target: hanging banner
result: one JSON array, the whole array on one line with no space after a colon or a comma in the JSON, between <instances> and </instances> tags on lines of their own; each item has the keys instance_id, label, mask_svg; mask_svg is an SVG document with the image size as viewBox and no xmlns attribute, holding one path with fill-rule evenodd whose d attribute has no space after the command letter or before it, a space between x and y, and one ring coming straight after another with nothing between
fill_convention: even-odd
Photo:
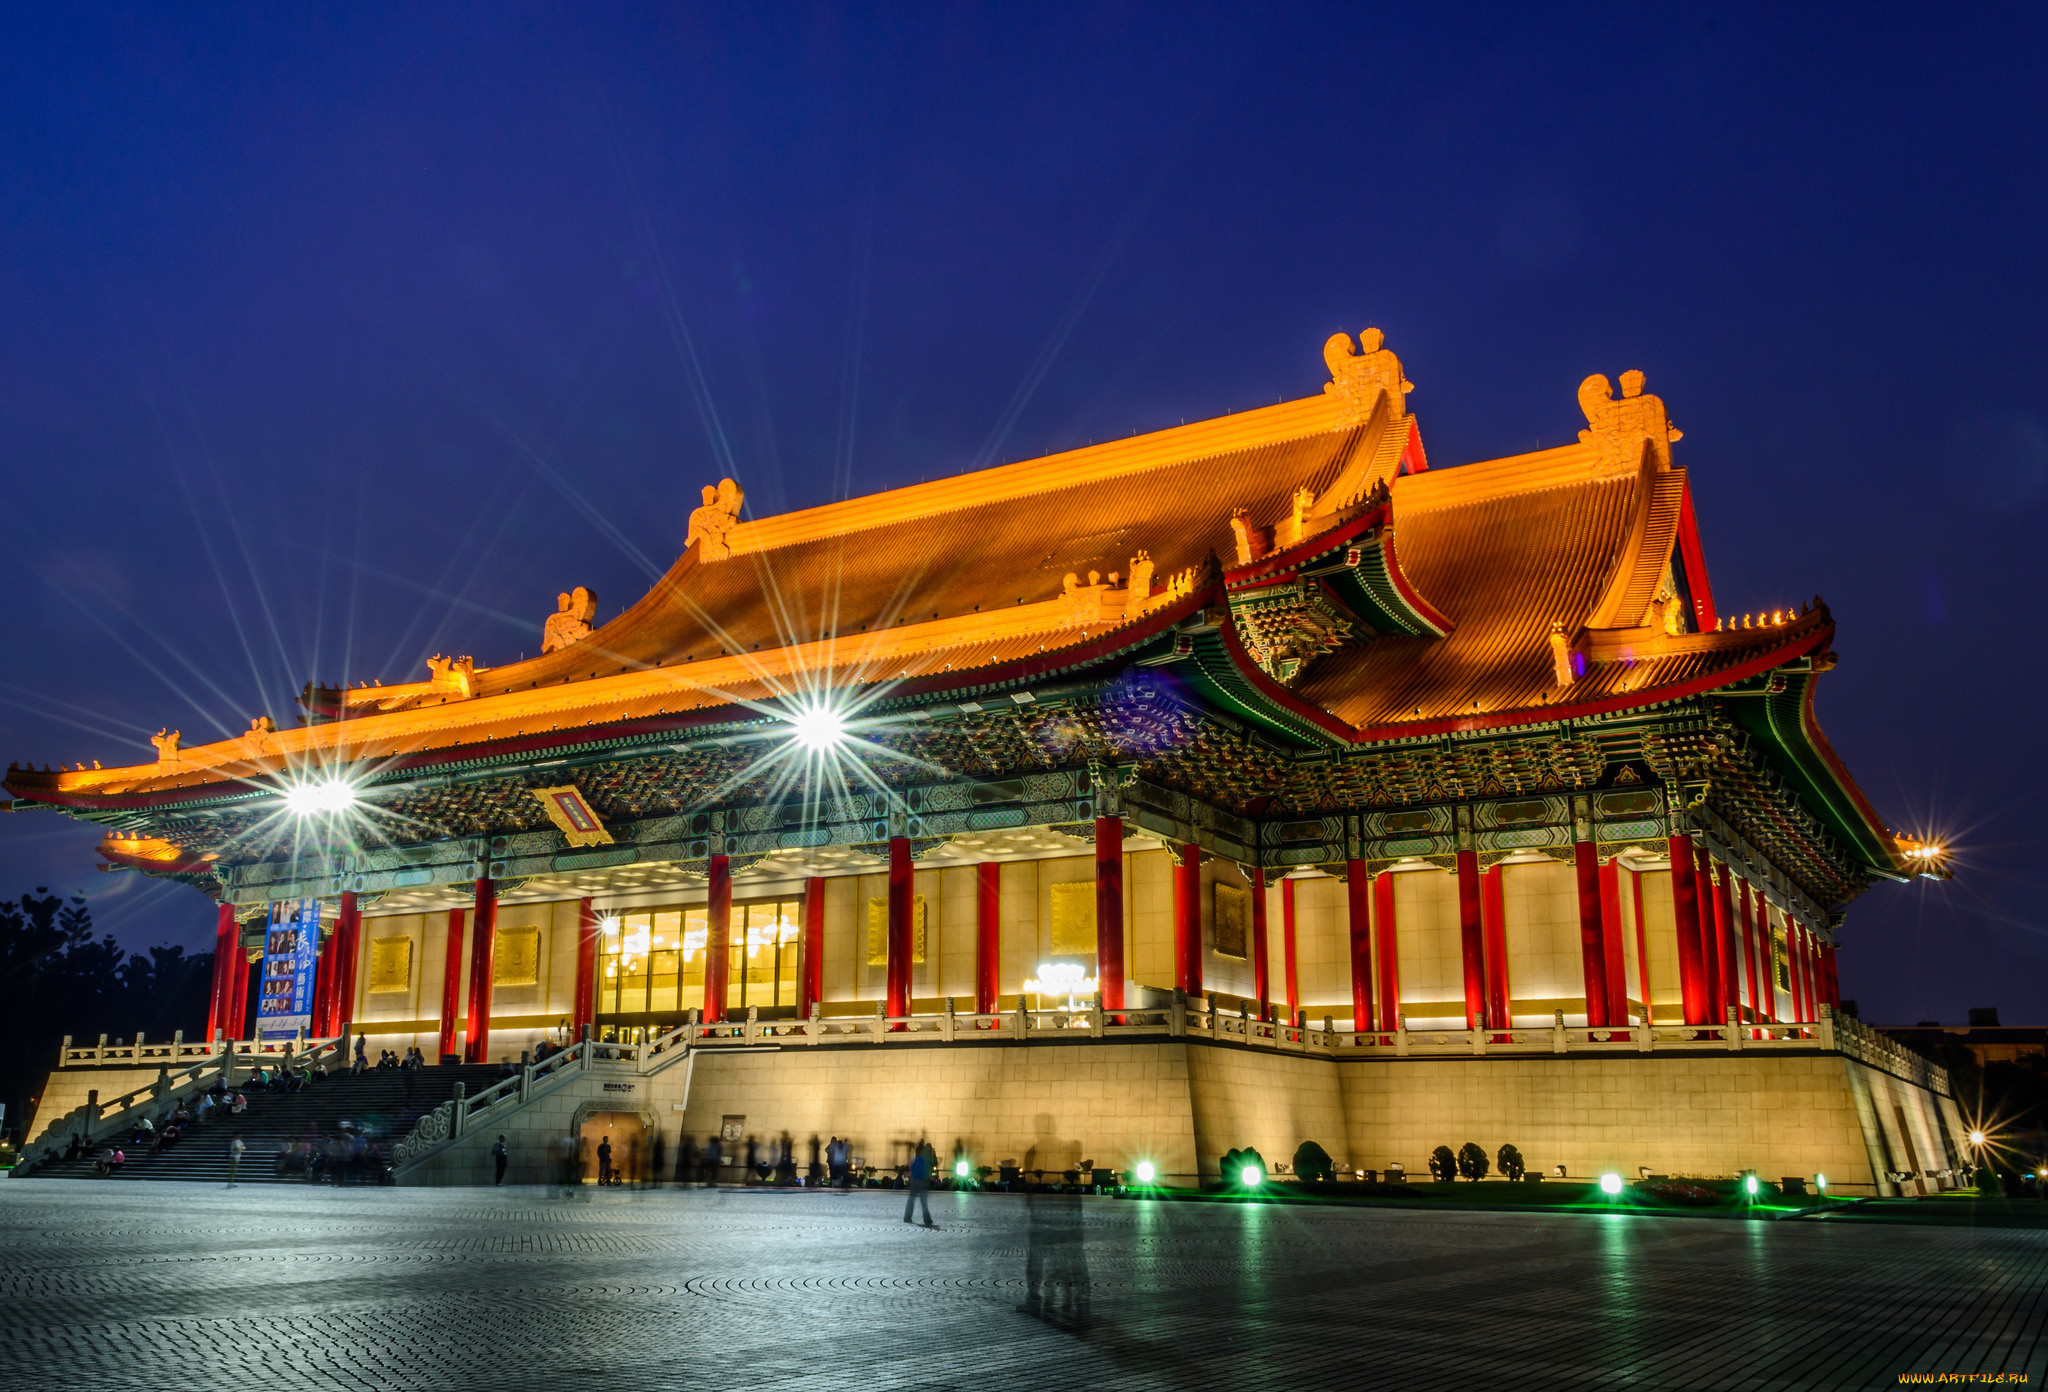
<instances>
[{"instance_id":1,"label":"hanging banner","mask_svg":"<svg viewBox=\"0 0 2048 1392\"><path fill-rule=\"evenodd\" d=\"M293 1039L302 1030L310 1031L314 985L320 944L320 906L317 898L272 903L265 939L261 991L257 1021L258 1041L281 1041Z\"/></svg>"}]
</instances>

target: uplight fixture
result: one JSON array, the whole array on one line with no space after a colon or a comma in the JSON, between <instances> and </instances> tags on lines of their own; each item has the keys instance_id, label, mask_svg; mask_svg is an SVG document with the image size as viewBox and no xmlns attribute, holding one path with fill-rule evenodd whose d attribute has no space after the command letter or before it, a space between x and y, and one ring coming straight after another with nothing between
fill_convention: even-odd
<instances>
[{"instance_id":1,"label":"uplight fixture","mask_svg":"<svg viewBox=\"0 0 2048 1392\"><path fill-rule=\"evenodd\" d=\"M823 703L809 703L798 708L789 718L791 736L800 746L814 753L823 753L840 745L846 737L846 722L838 711Z\"/></svg>"},{"instance_id":2,"label":"uplight fixture","mask_svg":"<svg viewBox=\"0 0 2048 1392\"><path fill-rule=\"evenodd\" d=\"M1987 1141L1986 1133L1981 1130L1972 1130L1968 1136L1969 1144L1974 1147L1983 1147Z\"/></svg>"},{"instance_id":3,"label":"uplight fixture","mask_svg":"<svg viewBox=\"0 0 2048 1392\"><path fill-rule=\"evenodd\" d=\"M319 815L333 815L346 812L358 801L353 785L339 779L329 778L317 781L294 784L284 792L284 802L289 811L302 818Z\"/></svg>"},{"instance_id":4,"label":"uplight fixture","mask_svg":"<svg viewBox=\"0 0 2048 1392\"><path fill-rule=\"evenodd\" d=\"M1753 1198L1760 1193L1760 1182L1753 1173L1744 1177L1743 1186L1745 1194Z\"/></svg>"},{"instance_id":5,"label":"uplight fixture","mask_svg":"<svg viewBox=\"0 0 2048 1392\"><path fill-rule=\"evenodd\" d=\"M1817 1173L1815 1177L1815 1184L1817 1190L1824 1193L1827 1187L1827 1180L1824 1174Z\"/></svg>"},{"instance_id":6,"label":"uplight fixture","mask_svg":"<svg viewBox=\"0 0 2048 1392\"><path fill-rule=\"evenodd\" d=\"M1263 1182L1263 1171L1256 1165L1247 1165L1242 1168L1240 1176L1241 1182L1245 1187L1250 1188L1258 1187Z\"/></svg>"},{"instance_id":7,"label":"uplight fixture","mask_svg":"<svg viewBox=\"0 0 2048 1392\"><path fill-rule=\"evenodd\" d=\"M962 1179L968 1178L971 1173L971 1167L968 1159L963 1158L956 1160L953 1168L955 1176Z\"/></svg>"},{"instance_id":8,"label":"uplight fixture","mask_svg":"<svg viewBox=\"0 0 2048 1392\"><path fill-rule=\"evenodd\" d=\"M1134 1169L1134 1176L1138 1183L1148 1185L1154 1182L1157 1174L1155 1165L1150 1160L1139 1162Z\"/></svg>"},{"instance_id":9,"label":"uplight fixture","mask_svg":"<svg viewBox=\"0 0 2048 1392\"><path fill-rule=\"evenodd\" d=\"M1615 1196L1621 1194L1623 1187L1622 1177L1617 1173L1609 1172L1601 1175L1599 1181L1599 1186L1602 1192L1609 1196Z\"/></svg>"}]
</instances>

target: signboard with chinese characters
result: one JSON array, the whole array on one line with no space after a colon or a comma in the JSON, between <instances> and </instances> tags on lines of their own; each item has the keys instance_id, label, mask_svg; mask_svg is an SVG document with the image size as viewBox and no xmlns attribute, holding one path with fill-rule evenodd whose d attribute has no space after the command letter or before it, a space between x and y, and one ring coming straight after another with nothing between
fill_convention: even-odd
<instances>
[{"instance_id":1,"label":"signboard with chinese characters","mask_svg":"<svg viewBox=\"0 0 2048 1392\"><path fill-rule=\"evenodd\" d=\"M260 994L257 1015L257 1037L259 1041L291 1040L302 1030L310 1030L314 987L320 942L320 905L316 898L272 903L265 937Z\"/></svg>"}]
</instances>

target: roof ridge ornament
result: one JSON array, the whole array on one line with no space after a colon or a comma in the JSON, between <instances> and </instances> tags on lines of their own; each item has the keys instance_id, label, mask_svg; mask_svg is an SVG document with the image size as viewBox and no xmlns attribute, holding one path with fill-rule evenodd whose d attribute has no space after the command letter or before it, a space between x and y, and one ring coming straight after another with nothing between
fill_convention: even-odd
<instances>
[{"instance_id":1,"label":"roof ridge ornament","mask_svg":"<svg viewBox=\"0 0 2048 1392\"><path fill-rule=\"evenodd\" d=\"M596 594L586 587L578 586L570 592L558 594L558 611L545 620L541 650L543 654L574 645L592 632L598 601Z\"/></svg>"},{"instance_id":2,"label":"roof ridge ornament","mask_svg":"<svg viewBox=\"0 0 2048 1392\"><path fill-rule=\"evenodd\" d=\"M472 656L450 657L438 654L428 659L430 686L437 691L467 699L476 696L476 670Z\"/></svg>"},{"instance_id":3,"label":"roof ridge ornament","mask_svg":"<svg viewBox=\"0 0 2048 1392\"><path fill-rule=\"evenodd\" d=\"M717 486L705 485L701 492L703 505L691 512L685 547L697 546L699 561L722 561L730 558L729 532L737 525L739 512L744 501L744 490L732 478L723 478Z\"/></svg>"},{"instance_id":4,"label":"roof ridge ornament","mask_svg":"<svg viewBox=\"0 0 2048 1392\"><path fill-rule=\"evenodd\" d=\"M156 735L150 737L150 742L157 750L159 765L176 765L180 760L180 751L181 731L169 730L165 727L160 729Z\"/></svg>"},{"instance_id":5,"label":"roof ridge ornament","mask_svg":"<svg viewBox=\"0 0 2048 1392\"><path fill-rule=\"evenodd\" d=\"M1379 396L1387 396L1391 418L1398 420L1406 416L1405 394L1413 390L1396 355L1384 347L1384 332L1374 327L1368 327L1359 334L1360 354L1354 354L1351 336L1343 331L1331 336L1324 345L1324 359L1333 379L1323 390L1344 405L1345 424L1358 425L1368 421Z\"/></svg>"},{"instance_id":6,"label":"roof ridge ornament","mask_svg":"<svg viewBox=\"0 0 2048 1392\"><path fill-rule=\"evenodd\" d=\"M1634 368L1620 374L1621 398L1614 399L1612 384L1604 374L1595 373L1583 380L1578 389L1578 400L1590 427L1579 432L1580 441L1597 449L1595 477L1609 477L1633 472L1642 464L1644 444L1648 445L1657 472L1672 468L1670 444L1682 439L1682 432L1670 424L1664 402L1657 396L1644 393L1645 373Z\"/></svg>"}]
</instances>

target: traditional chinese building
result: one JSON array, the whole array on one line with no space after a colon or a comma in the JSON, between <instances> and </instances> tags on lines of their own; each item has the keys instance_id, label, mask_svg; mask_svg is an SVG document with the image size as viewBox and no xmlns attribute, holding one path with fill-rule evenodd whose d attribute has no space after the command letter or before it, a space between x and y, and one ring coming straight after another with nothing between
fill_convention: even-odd
<instances>
[{"instance_id":1,"label":"traditional chinese building","mask_svg":"<svg viewBox=\"0 0 2048 1392\"><path fill-rule=\"evenodd\" d=\"M9 771L11 795L105 825L107 861L189 884L219 905L214 1031L250 1035L250 973L276 1027L482 1061L589 1034L638 1046L524 1083L495 1115L551 1134L606 1110L595 1075L629 1066L617 1112L703 1133L740 1114L750 1129L847 1134L876 1152L925 1130L997 1162L1051 1126L1123 1168L1142 1152L1186 1175L1248 1141L1276 1155L1314 1138L1358 1168L1420 1167L1435 1143L1516 1141L1535 1165L1702 1173L1834 1171L1840 1184L1934 1186L1961 1163L1945 1078L1833 1013L1843 912L1868 885L1939 868L1884 825L1819 730L1812 693L1835 659L1825 605L1738 616L1717 608L1675 429L1637 371L1583 382L1576 441L1523 456L1430 469L1401 364L1375 331L1330 339L1322 392L1297 401L775 517L747 517L735 482L705 488L680 557L649 593L605 623L587 588L562 594L537 658L504 664L437 656L417 683L306 687L299 726L257 718L243 737L191 747L168 731L142 766ZM419 1178L465 1175L460 1117L413 1145Z\"/></svg>"}]
</instances>

